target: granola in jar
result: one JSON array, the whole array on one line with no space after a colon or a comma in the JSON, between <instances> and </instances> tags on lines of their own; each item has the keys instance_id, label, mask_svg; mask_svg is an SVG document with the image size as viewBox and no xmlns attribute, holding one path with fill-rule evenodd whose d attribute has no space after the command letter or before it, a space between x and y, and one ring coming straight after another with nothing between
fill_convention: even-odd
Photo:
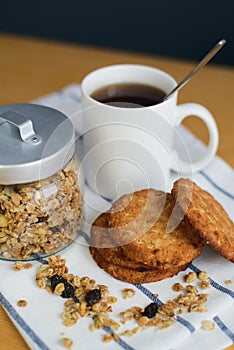
<instances>
[{"instance_id":1,"label":"granola in jar","mask_svg":"<svg viewBox=\"0 0 234 350\"><path fill-rule=\"evenodd\" d=\"M0 259L19 260L28 260L53 254L70 244L76 237L78 231L81 227L83 220L83 204L79 161L75 154L75 132L71 121L62 113L51 108L30 104L0 106L0 152L0 189Z\"/></svg>"}]
</instances>

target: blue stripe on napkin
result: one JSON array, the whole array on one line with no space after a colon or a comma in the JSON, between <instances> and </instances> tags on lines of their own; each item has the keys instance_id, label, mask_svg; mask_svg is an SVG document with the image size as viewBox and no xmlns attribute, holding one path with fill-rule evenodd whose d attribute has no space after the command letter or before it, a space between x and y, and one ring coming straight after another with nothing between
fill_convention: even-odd
<instances>
[{"instance_id":1,"label":"blue stripe on napkin","mask_svg":"<svg viewBox=\"0 0 234 350\"><path fill-rule=\"evenodd\" d=\"M214 321L222 331L223 332L231 339L234 344L234 333L229 329L228 328L218 316L215 316L213 319Z\"/></svg>"},{"instance_id":2,"label":"blue stripe on napkin","mask_svg":"<svg viewBox=\"0 0 234 350\"><path fill-rule=\"evenodd\" d=\"M214 187L224 194L228 197L234 200L234 196L222 188L213 181L204 171L200 171L199 173L209 181L213 186Z\"/></svg>"},{"instance_id":3,"label":"blue stripe on napkin","mask_svg":"<svg viewBox=\"0 0 234 350\"><path fill-rule=\"evenodd\" d=\"M147 288L140 284L135 284L133 285L137 288L150 299L154 302L158 304L159 306L163 304L163 302L149 291Z\"/></svg>"},{"instance_id":4,"label":"blue stripe on napkin","mask_svg":"<svg viewBox=\"0 0 234 350\"><path fill-rule=\"evenodd\" d=\"M134 348L133 348L129 345L121 338L119 337L118 341L116 341L118 345L119 344L123 349L128 350L134 350ZM114 335L115 334L111 328L106 326L103 326L103 330L104 330L108 333L112 335Z\"/></svg>"},{"instance_id":5,"label":"blue stripe on napkin","mask_svg":"<svg viewBox=\"0 0 234 350\"><path fill-rule=\"evenodd\" d=\"M24 320L17 312L15 309L3 295L0 291L0 302L14 320L31 339L37 344L40 349L45 350L50 350L47 346L40 338L30 327Z\"/></svg>"}]
</instances>

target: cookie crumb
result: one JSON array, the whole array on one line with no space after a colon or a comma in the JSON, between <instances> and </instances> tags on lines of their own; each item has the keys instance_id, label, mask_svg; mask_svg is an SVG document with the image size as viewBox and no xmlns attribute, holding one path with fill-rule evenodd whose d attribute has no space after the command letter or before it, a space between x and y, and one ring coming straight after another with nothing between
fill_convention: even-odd
<instances>
[{"instance_id":1,"label":"cookie crumb","mask_svg":"<svg viewBox=\"0 0 234 350\"><path fill-rule=\"evenodd\" d=\"M215 326L215 324L211 321L207 320L203 320L205 321L202 321L202 327L204 330L208 330L209 331L214 330Z\"/></svg>"},{"instance_id":2,"label":"cookie crumb","mask_svg":"<svg viewBox=\"0 0 234 350\"><path fill-rule=\"evenodd\" d=\"M70 349L71 349L73 345L73 341L69 338L64 337L63 339L62 337L62 343L65 348Z\"/></svg>"},{"instance_id":3,"label":"cookie crumb","mask_svg":"<svg viewBox=\"0 0 234 350\"><path fill-rule=\"evenodd\" d=\"M225 280L225 283L229 285L233 284L232 280L228 279L229 280Z\"/></svg>"},{"instance_id":4,"label":"cookie crumb","mask_svg":"<svg viewBox=\"0 0 234 350\"><path fill-rule=\"evenodd\" d=\"M122 290L123 294L123 298L126 299L132 298L134 297L136 292L132 289L130 288L126 288Z\"/></svg>"},{"instance_id":5,"label":"cookie crumb","mask_svg":"<svg viewBox=\"0 0 234 350\"><path fill-rule=\"evenodd\" d=\"M18 299L17 305L20 307L26 307L27 305L27 301L22 299L20 299L19 301Z\"/></svg>"}]
</instances>

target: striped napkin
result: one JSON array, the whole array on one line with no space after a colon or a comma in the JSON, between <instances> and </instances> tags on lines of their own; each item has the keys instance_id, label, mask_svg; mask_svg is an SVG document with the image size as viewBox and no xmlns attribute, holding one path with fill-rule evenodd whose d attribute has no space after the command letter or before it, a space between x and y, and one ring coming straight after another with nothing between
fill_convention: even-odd
<instances>
[{"instance_id":1,"label":"striped napkin","mask_svg":"<svg viewBox=\"0 0 234 350\"><path fill-rule=\"evenodd\" d=\"M66 259L70 272L82 276L86 275L94 279L100 284L105 284L109 287L110 293L118 298L118 302L113 305L112 318L119 322L119 312L137 304L143 308L151 302L163 303L177 295L171 288L176 281L184 285L183 276L190 271L198 272L204 269L208 273L211 285L209 289L201 292L210 293L206 305L208 311L204 313L195 312L187 313L177 316L175 324L162 331L151 326L131 337L120 337L120 342L102 343L102 335L110 331L106 329L95 330L92 334L89 329L90 319L86 318L79 320L72 328L63 326L61 316L64 300L56 295L52 295L37 287L35 281L36 272L41 262L35 260L31 269L18 272L14 271L12 262L0 261L0 278L1 284L0 301L31 349L56 350L65 349L60 340L64 337L72 339L74 343L72 349L86 350L91 349L116 349L138 350L142 349L153 350L172 350L222 349L234 343L234 268L233 264L217 254L214 250L206 246L203 252L190 266L187 270L172 278L155 283L131 285L114 279L97 266L90 256L86 242L81 239L60 253ZM215 157L211 163L202 171L193 175L192 180L209 192L220 202L234 221L234 172L220 157ZM80 107L80 90L79 85L73 84L60 91L40 99L35 102L61 110L69 116L76 115ZM110 203L99 197L86 187L85 192L85 208L87 221L91 223L100 212L109 209ZM204 145L183 127L179 127L179 131L182 135L190 151L192 158L204 151ZM134 289L136 293L133 299L123 299L122 290L127 287ZM202 330L201 323L205 320L213 321L215 328L211 331ZM19 308L16 303L20 299L27 299L28 305L24 308ZM78 131L81 126L81 118L76 118L75 125ZM233 284L226 284L225 280L232 280ZM172 180L176 180L176 174Z\"/></svg>"}]
</instances>

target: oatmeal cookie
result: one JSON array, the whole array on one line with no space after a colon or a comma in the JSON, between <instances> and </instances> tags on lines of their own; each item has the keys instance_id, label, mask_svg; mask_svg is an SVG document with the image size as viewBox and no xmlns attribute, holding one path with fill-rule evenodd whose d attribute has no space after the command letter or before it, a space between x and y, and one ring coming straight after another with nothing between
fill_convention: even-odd
<instances>
[{"instance_id":1,"label":"oatmeal cookie","mask_svg":"<svg viewBox=\"0 0 234 350\"><path fill-rule=\"evenodd\" d=\"M91 241L90 245L94 247L103 257L106 261L123 267L127 267L132 269L141 270L141 269L150 270L154 268L143 263L134 261L126 257L123 250L121 246L115 247L110 238L110 235L108 231L107 224L107 220L109 216L109 212L102 214L98 216L96 220L93 222L91 230Z\"/></svg>"},{"instance_id":2,"label":"oatmeal cookie","mask_svg":"<svg viewBox=\"0 0 234 350\"><path fill-rule=\"evenodd\" d=\"M173 198L171 194L167 194L151 189L149 190L144 190L123 196L112 206L107 222L108 230L111 236L111 240L117 244L123 244L122 247L125 256L134 261L140 262L155 268L168 269L184 265L196 258L201 253L204 243L204 241L190 223L188 219L180 208L176 206Z\"/></svg>"},{"instance_id":3,"label":"oatmeal cookie","mask_svg":"<svg viewBox=\"0 0 234 350\"><path fill-rule=\"evenodd\" d=\"M216 201L213 196L188 179L181 179L176 181L173 188L172 193L178 204L185 213L194 228L198 230L199 233L207 243L220 254L230 261L234 262L234 225L233 223L224 209L221 204Z\"/></svg>"},{"instance_id":4,"label":"oatmeal cookie","mask_svg":"<svg viewBox=\"0 0 234 350\"><path fill-rule=\"evenodd\" d=\"M137 283L147 283L159 281L166 278L171 277L175 275L181 271L186 269L189 263L182 265L178 267L173 267L170 269L165 269L143 270L145 269L139 270L133 269L113 264L104 259L97 249L93 247L90 247L90 251L96 263L103 269L108 273L117 279L121 280L125 282L136 284Z\"/></svg>"}]
</instances>

